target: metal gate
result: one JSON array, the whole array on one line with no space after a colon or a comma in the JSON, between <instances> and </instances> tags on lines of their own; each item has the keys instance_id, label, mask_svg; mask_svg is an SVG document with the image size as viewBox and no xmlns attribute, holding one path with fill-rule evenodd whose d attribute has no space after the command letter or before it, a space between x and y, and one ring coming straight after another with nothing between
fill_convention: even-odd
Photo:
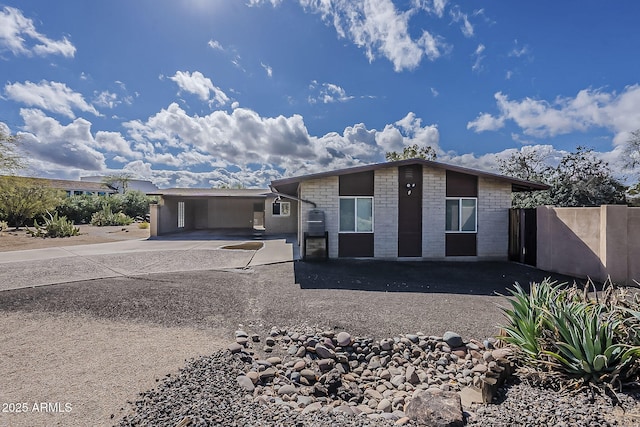
<instances>
[{"instance_id":1,"label":"metal gate","mask_svg":"<svg viewBox=\"0 0 640 427\"><path fill-rule=\"evenodd\" d=\"M537 238L537 229L536 208L514 208L509 210L509 260L533 266L536 266Z\"/></svg>"}]
</instances>

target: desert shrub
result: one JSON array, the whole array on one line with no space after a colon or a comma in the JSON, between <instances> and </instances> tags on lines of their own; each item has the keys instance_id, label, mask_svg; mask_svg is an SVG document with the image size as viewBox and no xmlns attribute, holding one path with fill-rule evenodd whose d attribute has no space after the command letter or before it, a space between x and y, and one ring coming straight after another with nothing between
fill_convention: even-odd
<instances>
[{"instance_id":1,"label":"desert shrub","mask_svg":"<svg viewBox=\"0 0 640 427\"><path fill-rule=\"evenodd\" d=\"M27 233L34 237L43 237L41 238L49 237L53 238L62 237L69 237L79 235L79 228L75 227L72 221L70 221L64 216L60 217L56 211L53 215L47 211L48 218L43 215L43 225L40 225L34 220L34 230L27 228Z\"/></svg>"},{"instance_id":2,"label":"desert shrub","mask_svg":"<svg viewBox=\"0 0 640 427\"><path fill-rule=\"evenodd\" d=\"M96 212L100 212L106 206L113 212L122 212L126 215L132 218L145 218L149 210L149 204L155 199L137 191L128 191L124 194L101 195L76 195L68 197L55 209L61 216L65 216L76 223L90 223L92 217Z\"/></svg>"},{"instance_id":3,"label":"desert shrub","mask_svg":"<svg viewBox=\"0 0 640 427\"><path fill-rule=\"evenodd\" d=\"M5 221L0 221L0 232L7 230L9 227L7 222Z\"/></svg>"},{"instance_id":4,"label":"desert shrub","mask_svg":"<svg viewBox=\"0 0 640 427\"><path fill-rule=\"evenodd\" d=\"M502 327L504 333L503 340L513 345L518 351L518 360L529 368L531 373L544 382L558 385L589 386L605 386L609 388L636 378L640 353L640 312L632 301L622 299L610 283L600 299L591 299L587 291L579 291L576 286L570 287L546 279L539 284L532 284L529 292L524 291L518 284L511 292L510 307L502 307L508 323Z\"/></svg>"},{"instance_id":5,"label":"desert shrub","mask_svg":"<svg viewBox=\"0 0 640 427\"><path fill-rule=\"evenodd\" d=\"M94 226L120 226L129 225L133 223L133 219L122 212L113 213L109 206L105 205L102 210L94 213L91 218L90 224Z\"/></svg>"},{"instance_id":6,"label":"desert shrub","mask_svg":"<svg viewBox=\"0 0 640 427\"><path fill-rule=\"evenodd\" d=\"M56 212L61 216L65 216L70 220L77 224L85 223L89 223L93 214L101 210L107 196L89 195L74 195L68 197L56 208Z\"/></svg>"},{"instance_id":7,"label":"desert shrub","mask_svg":"<svg viewBox=\"0 0 640 427\"><path fill-rule=\"evenodd\" d=\"M149 222L145 221L138 223L138 228L143 229L149 229L150 225Z\"/></svg>"}]
</instances>

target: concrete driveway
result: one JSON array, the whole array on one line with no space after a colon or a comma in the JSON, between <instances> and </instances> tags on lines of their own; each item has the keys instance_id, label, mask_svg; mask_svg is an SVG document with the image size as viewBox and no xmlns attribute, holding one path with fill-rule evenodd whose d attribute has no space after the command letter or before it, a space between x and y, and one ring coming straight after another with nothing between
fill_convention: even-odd
<instances>
[{"instance_id":1,"label":"concrete driveway","mask_svg":"<svg viewBox=\"0 0 640 427\"><path fill-rule=\"evenodd\" d=\"M0 255L0 291L5 290L124 276L136 276L159 273L211 270L246 269L251 267L291 261L297 258L297 249L292 236L269 236L256 241L238 236L213 235L205 232L193 232L157 239L131 240L106 243L5 252ZM257 249L254 245L262 243ZM243 243L250 243L249 247Z\"/></svg>"}]
</instances>

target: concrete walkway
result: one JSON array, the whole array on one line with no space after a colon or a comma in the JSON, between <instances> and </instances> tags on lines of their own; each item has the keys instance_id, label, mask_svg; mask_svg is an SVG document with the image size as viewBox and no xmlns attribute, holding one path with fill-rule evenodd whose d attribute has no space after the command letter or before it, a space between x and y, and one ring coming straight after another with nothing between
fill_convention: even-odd
<instances>
[{"instance_id":1,"label":"concrete walkway","mask_svg":"<svg viewBox=\"0 0 640 427\"><path fill-rule=\"evenodd\" d=\"M0 291L14 289L105 278L185 271L239 269L245 269L253 266L287 262L297 258L297 247L290 236L273 237L257 240L245 240L235 237L213 236L201 234L193 234L153 240L128 240L107 243L4 252L0 254ZM240 245L245 242L262 243L262 247L256 250L238 249L230 249L225 247Z\"/></svg>"}]
</instances>

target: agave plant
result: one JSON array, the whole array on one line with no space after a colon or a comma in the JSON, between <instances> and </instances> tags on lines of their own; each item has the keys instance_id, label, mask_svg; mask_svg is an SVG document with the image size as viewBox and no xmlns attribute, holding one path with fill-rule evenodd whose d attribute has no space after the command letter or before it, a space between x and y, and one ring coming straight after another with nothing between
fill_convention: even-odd
<instances>
[{"instance_id":1,"label":"agave plant","mask_svg":"<svg viewBox=\"0 0 640 427\"><path fill-rule=\"evenodd\" d=\"M617 342L618 330L622 325L622 321L617 319L614 312L607 312L607 308L599 304L587 303L568 303L562 301L552 303L546 315L546 322L548 327L553 329L556 340L553 344L555 348L542 350L542 354L549 356L550 364L569 376L580 379L585 383L607 383L611 384L619 379L628 378L635 370L635 362L640 355L640 347Z\"/></svg>"},{"instance_id":2,"label":"agave plant","mask_svg":"<svg viewBox=\"0 0 640 427\"><path fill-rule=\"evenodd\" d=\"M541 284L532 284L530 292L526 293L517 283L510 299L511 308L501 308L509 323L502 327L506 335L502 339L518 348L523 363L550 377L564 377L567 382L592 385L603 384L610 386L616 382L630 378L637 373L640 362L640 313L638 299L634 299L625 307L609 287L601 299L591 300L587 292L580 293L575 286L568 288L545 279Z\"/></svg>"},{"instance_id":3,"label":"agave plant","mask_svg":"<svg viewBox=\"0 0 640 427\"><path fill-rule=\"evenodd\" d=\"M530 284L530 292L526 292L516 281L513 289L509 291L511 295L510 302L511 308L500 307L509 322L502 327L506 334L502 339L518 348L523 354L525 361L536 363L543 348L542 339L544 335L545 323L545 314L552 300L558 297L560 287L565 285L546 279L539 284L534 283Z\"/></svg>"}]
</instances>

